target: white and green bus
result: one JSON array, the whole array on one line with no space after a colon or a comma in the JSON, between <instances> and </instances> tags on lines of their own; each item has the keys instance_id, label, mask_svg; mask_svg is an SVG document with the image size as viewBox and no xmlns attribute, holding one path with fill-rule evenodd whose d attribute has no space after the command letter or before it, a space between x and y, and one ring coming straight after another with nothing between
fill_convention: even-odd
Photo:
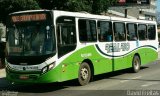
<instances>
[{"instance_id":1,"label":"white and green bus","mask_svg":"<svg viewBox=\"0 0 160 96\"><path fill-rule=\"evenodd\" d=\"M79 85L84 85L88 84L92 77L96 75L119 70L130 68L135 72L137 72L140 70L140 66L154 61L158 58L158 45L157 26L155 21L151 21L130 19L116 17L95 15L86 13L70 12L54 10L30 10L28 11L24 11L12 13L8 16L7 23L7 41L6 72L6 76L9 81L17 83L42 83L61 82L74 79L78 79Z\"/></svg>"}]
</instances>

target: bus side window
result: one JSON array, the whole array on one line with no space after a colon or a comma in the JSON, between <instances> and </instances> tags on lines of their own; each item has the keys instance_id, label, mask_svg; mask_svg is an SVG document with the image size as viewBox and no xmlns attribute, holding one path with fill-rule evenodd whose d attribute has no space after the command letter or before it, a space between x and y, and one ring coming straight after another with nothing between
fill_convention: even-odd
<instances>
[{"instance_id":1,"label":"bus side window","mask_svg":"<svg viewBox=\"0 0 160 96\"><path fill-rule=\"evenodd\" d=\"M155 25L148 25L148 39L151 40L155 40L156 33L156 29Z\"/></svg>"},{"instance_id":2,"label":"bus side window","mask_svg":"<svg viewBox=\"0 0 160 96\"><path fill-rule=\"evenodd\" d=\"M80 18L78 22L79 32L79 36L80 42L96 42L97 40L97 34L96 25L96 21L94 20L81 19Z\"/></svg>"},{"instance_id":3,"label":"bus side window","mask_svg":"<svg viewBox=\"0 0 160 96\"><path fill-rule=\"evenodd\" d=\"M138 32L139 40L146 40L147 38L147 26L144 24L139 24L138 27Z\"/></svg>"},{"instance_id":4,"label":"bus side window","mask_svg":"<svg viewBox=\"0 0 160 96\"><path fill-rule=\"evenodd\" d=\"M127 26L127 38L129 41L133 41L138 39L137 36L137 25L133 23L128 23Z\"/></svg>"},{"instance_id":5,"label":"bus side window","mask_svg":"<svg viewBox=\"0 0 160 96\"><path fill-rule=\"evenodd\" d=\"M99 41L101 42L105 42L105 41L109 42L113 40L112 27L111 22L107 21L98 21L98 26L99 32L98 37L99 35Z\"/></svg>"},{"instance_id":6,"label":"bus side window","mask_svg":"<svg viewBox=\"0 0 160 96\"><path fill-rule=\"evenodd\" d=\"M61 44L64 45L66 45L75 44L76 42L75 38L76 40L75 35L75 27L71 25L62 25L61 28L61 42L62 40Z\"/></svg>"},{"instance_id":7,"label":"bus side window","mask_svg":"<svg viewBox=\"0 0 160 96\"><path fill-rule=\"evenodd\" d=\"M126 39L125 25L125 23L118 22L114 22L114 31L115 41L125 41Z\"/></svg>"}]
</instances>

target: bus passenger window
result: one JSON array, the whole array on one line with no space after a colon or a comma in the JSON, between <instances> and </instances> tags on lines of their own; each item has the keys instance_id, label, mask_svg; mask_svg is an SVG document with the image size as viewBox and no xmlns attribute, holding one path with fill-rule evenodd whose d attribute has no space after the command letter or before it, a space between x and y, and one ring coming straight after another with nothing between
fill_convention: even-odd
<instances>
[{"instance_id":1,"label":"bus passenger window","mask_svg":"<svg viewBox=\"0 0 160 96\"><path fill-rule=\"evenodd\" d=\"M131 41L139 39L137 37L137 25L136 24L128 23L127 26L127 38L130 42Z\"/></svg>"},{"instance_id":2,"label":"bus passenger window","mask_svg":"<svg viewBox=\"0 0 160 96\"><path fill-rule=\"evenodd\" d=\"M139 24L138 27L138 32L139 40L146 40L147 38L147 29L146 31L147 27L147 26L143 24Z\"/></svg>"},{"instance_id":3,"label":"bus passenger window","mask_svg":"<svg viewBox=\"0 0 160 96\"><path fill-rule=\"evenodd\" d=\"M151 40L155 40L156 32L156 31L155 27L156 29L155 25L148 25L148 39Z\"/></svg>"},{"instance_id":4,"label":"bus passenger window","mask_svg":"<svg viewBox=\"0 0 160 96\"><path fill-rule=\"evenodd\" d=\"M111 22L107 21L98 21L98 26L99 32L98 37L99 35L99 41L103 42L107 41L108 42L113 40L112 29L112 27Z\"/></svg>"},{"instance_id":5,"label":"bus passenger window","mask_svg":"<svg viewBox=\"0 0 160 96\"><path fill-rule=\"evenodd\" d=\"M92 42L97 41L97 35L96 26L96 22L94 20L90 20L81 19L78 21L79 33L80 38L79 36L80 41L85 42Z\"/></svg>"},{"instance_id":6,"label":"bus passenger window","mask_svg":"<svg viewBox=\"0 0 160 96\"><path fill-rule=\"evenodd\" d=\"M125 25L124 23L116 22L114 24L114 31L115 41L125 41L126 39Z\"/></svg>"}]
</instances>

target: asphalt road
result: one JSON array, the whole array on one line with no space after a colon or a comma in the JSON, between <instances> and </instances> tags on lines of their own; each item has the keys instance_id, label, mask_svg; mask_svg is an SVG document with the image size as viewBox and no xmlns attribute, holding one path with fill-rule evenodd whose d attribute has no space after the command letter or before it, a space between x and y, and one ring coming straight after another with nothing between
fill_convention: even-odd
<instances>
[{"instance_id":1,"label":"asphalt road","mask_svg":"<svg viewBox=\"0 0 160 96\"><path fill-rule=\"evenodd\" d=\"M137 73L132 73L128 71L130 70L125 70L99 75L94 77L94 79L92 82L85 86L79 86L76 84L76 80L69 81L61 83L44 84L38 85L14 85L6 81L5 78L0 78L0 96L37 96L86 96L143 96L160 96L160 61L158 60L154 62L146 65L142 67L140 71Z\"/></svg>"}]
</instances>

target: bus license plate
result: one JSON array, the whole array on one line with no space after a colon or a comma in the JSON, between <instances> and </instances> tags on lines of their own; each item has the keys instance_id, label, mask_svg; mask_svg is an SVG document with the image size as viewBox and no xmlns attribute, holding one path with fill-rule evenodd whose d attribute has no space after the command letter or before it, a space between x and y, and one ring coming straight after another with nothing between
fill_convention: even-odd
<instances>
[{"instance_id":1,"label":"bus license plate","mask_svg":"<svg viewBox=\"0 0 160 96\"><path fill-rule=\"evenodd\" d=\"M23 80L25 80L29 79L29 76L27 75L20 75L19 78Z\"/></svg>"}]
</instances>

